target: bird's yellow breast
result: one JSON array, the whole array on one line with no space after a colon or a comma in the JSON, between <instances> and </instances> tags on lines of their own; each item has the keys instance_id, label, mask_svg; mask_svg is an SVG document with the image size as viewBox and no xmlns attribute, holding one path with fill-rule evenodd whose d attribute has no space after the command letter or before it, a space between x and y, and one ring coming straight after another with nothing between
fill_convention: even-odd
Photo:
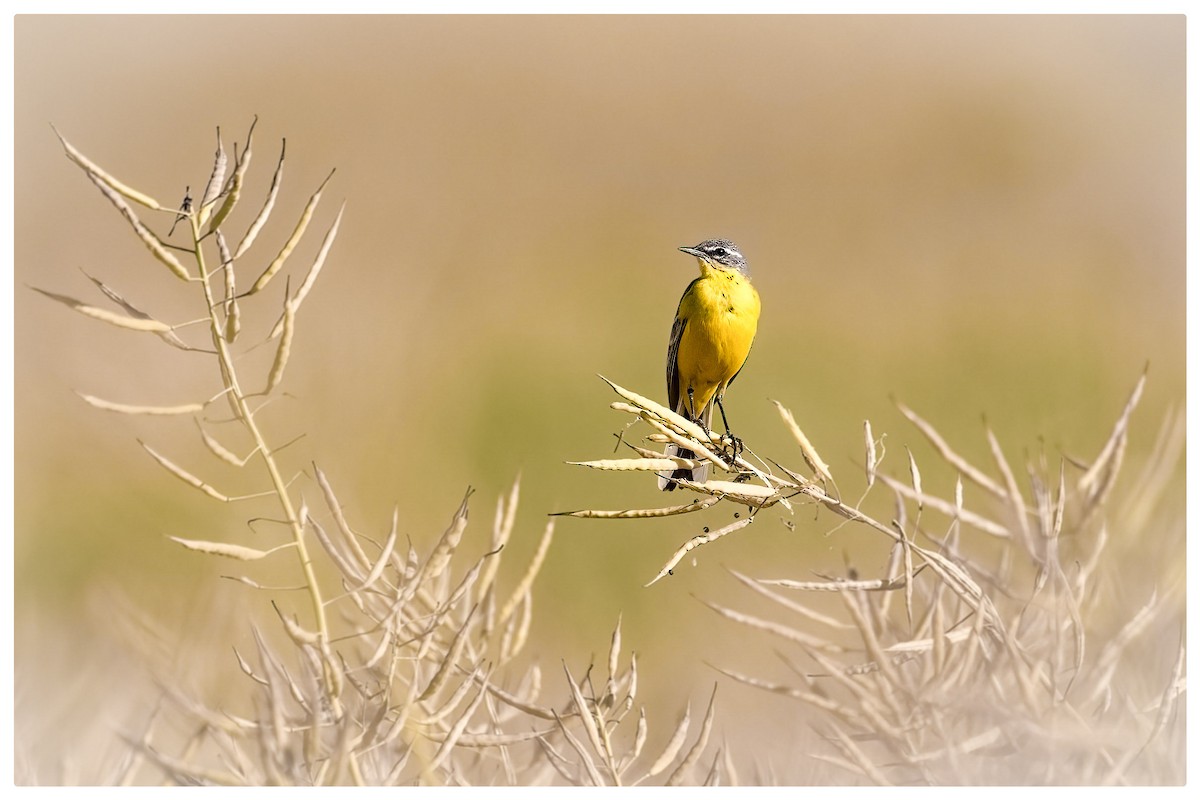
<instances>
[{"instance_id":1,"label":"bird's yellow breast","mask_svg":"<svg viewBox=\"0 0 1200 800\"><path fill-rule=\"evenodd\" d=\"M745 363L756 333L761 304L758 294L748 279L739 272L712 267L702 262L702 275L689 288L681 300L677 315L686 322L677 356L680 396L685 398L689 387L693 388L697 413L704 408L718 392L722 392Z\"/></svg>"}]
</instances>

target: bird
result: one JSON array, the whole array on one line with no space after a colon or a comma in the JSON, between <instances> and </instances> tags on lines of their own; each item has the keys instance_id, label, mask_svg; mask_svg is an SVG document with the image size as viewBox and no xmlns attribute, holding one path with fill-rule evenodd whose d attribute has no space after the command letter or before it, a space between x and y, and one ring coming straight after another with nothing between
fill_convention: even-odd
<instances>
[{"instance_id":1,"label":"bird","mask_svg":"<svg viewBox=\"0 0 1200 800\"><path fill-rule=\"evenodd\" d=\"M724 393L741 371L749 355L757 330L761 307L759 294L751 283L748 263L737 246L727 239L711 239L679 250L698 259L700 275L689 284L679 302L670 336L666 362L668 406L674 411L710 431L714 404L720 409L726 433L737 444L729 429L723 404ZM658 473L658 489L672 491L680 479L703 482L707 479L708 465L702 464L692 468L678 468L669 473ZM666 457L694 458L693 452L669 444Z\"/></svg>"}]
</instances>

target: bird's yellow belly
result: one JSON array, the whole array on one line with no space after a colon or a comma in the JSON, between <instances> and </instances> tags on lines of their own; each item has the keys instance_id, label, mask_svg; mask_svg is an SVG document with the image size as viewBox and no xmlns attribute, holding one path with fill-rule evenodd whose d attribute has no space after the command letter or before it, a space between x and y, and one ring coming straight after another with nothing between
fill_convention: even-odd
<instances>
[{"instance_id":1,"label":"bird's yellow belly","mask_svg":"<svg viewBox=\"0 0 1200 800\"><path fill-rule=\"evenodd\" d=\"M686 400L689 388L693 391L694 403L693 416L697 416L740 370L749 354L756 331L759 306L758 295L747 281L722 274L701 281L694 287L686 307L680 310L687 322L679 346L677 360L680 396Z\"/></svg>"}]
</instances>

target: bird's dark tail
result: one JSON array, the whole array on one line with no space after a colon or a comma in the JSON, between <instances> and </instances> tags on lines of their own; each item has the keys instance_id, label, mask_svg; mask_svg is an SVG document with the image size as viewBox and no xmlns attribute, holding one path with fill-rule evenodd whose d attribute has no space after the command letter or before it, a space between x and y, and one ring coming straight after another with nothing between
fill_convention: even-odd
<instances>
[{"instance_id":1,"label":"bird's dark tail","mask_svg":"<svg viewBox=\"0 0 1200 800\"><path fill-rule=\"evenodd\" d=\"M677 486L676 480L686 480L698 483L703 483L707 480L709 472L709 465L706 461L693 468L680 467L669 473L658 473L658 489L665 491L673 491ZM682 399L674 410L683 416L709 430L711 426L713 404L711 400L699 417L695 419L685 411ZM696 453L673 444L668 444L664 455L668 458L696 459Z\"/></svg>"},{"instance_id":2,"label":"bird's dark tail","mask_svg":"<svg viewBox=\"0 0 1200 800\"><path fill-rule=\"evenodd\" d=\"M672 491L677 487L676 480L686 480L698 483L702 483L707 480L708 470L708 464L704 463L692 468L680 467L669 473L658 473L658 486L661 491ZM695 459L695 455L692 451L678 448L680 447L673 444L667 446L665 457L670 458Z\"/></svg>"}]
</instances>

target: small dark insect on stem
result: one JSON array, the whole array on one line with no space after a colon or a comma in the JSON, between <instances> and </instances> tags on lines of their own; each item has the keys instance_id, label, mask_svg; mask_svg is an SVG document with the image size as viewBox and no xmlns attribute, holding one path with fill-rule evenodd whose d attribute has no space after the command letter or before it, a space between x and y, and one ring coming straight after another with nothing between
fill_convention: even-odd
<instances>
[{"instance_id":1,"label":"small dark insect on stem","mask_svg":"<svg viewBox=\"0 0 1200 800\"><path fill-rule=\"evenodd\" d=\"M168 238L172 235L177 225L181 220L186 219L188 214L192 212L192 198L190 194L190 185L185 188L185 195L181 203L180 212L176 217L168 234Z\"/></svg>"}]
</instances>

